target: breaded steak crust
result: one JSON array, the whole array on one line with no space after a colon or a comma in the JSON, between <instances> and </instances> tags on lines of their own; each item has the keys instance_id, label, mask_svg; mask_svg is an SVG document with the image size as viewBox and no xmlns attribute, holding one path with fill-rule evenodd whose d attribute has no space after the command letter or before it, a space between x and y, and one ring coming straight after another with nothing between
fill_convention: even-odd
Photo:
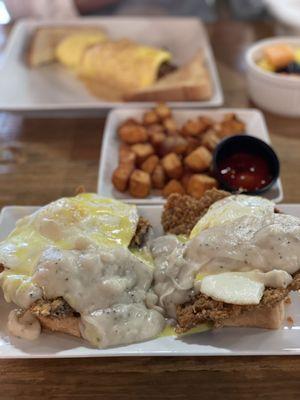
<instances>
[{"instance_id":1,"label":"breaded steak crust","mask_svg":"<svg viewBox=\"0 0 300 400\"><path fill-rule=\"evenodd\" d=\"M199 200L187 195L173 194L169 196L164 208L161 221L164 231L167 233L178 235L180 234L189 235L192 229L197 222L207 211L210 206L217 201L222 199L230 195L230 193L216 189L212 189L205 192L204 196Z\"/></svg>"}]
</instances>

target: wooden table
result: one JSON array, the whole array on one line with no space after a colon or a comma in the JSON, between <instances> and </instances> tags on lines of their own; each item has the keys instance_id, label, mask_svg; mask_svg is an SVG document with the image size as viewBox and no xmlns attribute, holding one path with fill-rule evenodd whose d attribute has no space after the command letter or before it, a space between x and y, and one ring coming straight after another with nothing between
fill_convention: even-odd
<instances>
[{"instance_id":1,"label":"wooden table","mask_svg":"<svg viewBox=\"0 0 300 400\"><path fill-rule=\"evenodd\" d=\"M178 358L160 357L54 360L1 360L0 365L0 399L75 399L84 398L123 399L188 399L192 398L219 399L295 399L299 397L300 387L300 358L292 357L186 357ZM65 195L72 195L78 185L83 184L89 192L96 190L97 174L104 119L40 119L0 114L0 206L16 204L25 205L40 205ZM217 60L225 95L225 106L246 107L253 106L249 103L245 83L243 54L249 44L258 39L274 34L274 25L270 23L242 23L227 21L214 24L208 27ZM300 187L298 174L300 170L300 121L265 114L273 143L281 161L285 202L300 202Z\"/></svg>"}]
</instances>

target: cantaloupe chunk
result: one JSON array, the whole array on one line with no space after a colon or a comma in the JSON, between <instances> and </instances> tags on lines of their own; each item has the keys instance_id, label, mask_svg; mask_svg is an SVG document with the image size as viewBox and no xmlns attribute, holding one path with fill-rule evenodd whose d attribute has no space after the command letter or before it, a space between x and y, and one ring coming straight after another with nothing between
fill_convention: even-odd
<instances>
[{"instance_id":1,"label":"cantaloupe chunk","mask_svg":"<svg viewBox=\"0 0 300 400\"><path fill-rule=\"evenodd\" d=\"M295 61L295 53L293 49L288 45L282 44L279 44L275 45L266 47L263 51L264 52L264 56L269 63L276 69L285 67L291 62Z\"/></svg>"}]
</instances>

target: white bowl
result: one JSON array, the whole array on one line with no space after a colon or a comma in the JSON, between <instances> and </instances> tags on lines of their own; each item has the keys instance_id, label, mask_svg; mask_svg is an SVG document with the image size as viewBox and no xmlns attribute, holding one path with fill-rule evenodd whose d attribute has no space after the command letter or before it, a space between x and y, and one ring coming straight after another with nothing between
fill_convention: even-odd
<instances>
[{"instance_id":1,"label":"white bowl","mask_svg":"<svg viewBox=\"0 0 300 400\"><path fill-rule=\"evenodd\" d=\"M260 107L268 111L285 116L296 117L300 117L300 77L284 75L274 73L266 71L259 67L256 63L262 56L262 52L265 47L276 44L287 44L300 48L300 37L277 37L259 41L250 47L246 53L247 82L249 94L252 100Z\"/></svg>"}]
</instances>

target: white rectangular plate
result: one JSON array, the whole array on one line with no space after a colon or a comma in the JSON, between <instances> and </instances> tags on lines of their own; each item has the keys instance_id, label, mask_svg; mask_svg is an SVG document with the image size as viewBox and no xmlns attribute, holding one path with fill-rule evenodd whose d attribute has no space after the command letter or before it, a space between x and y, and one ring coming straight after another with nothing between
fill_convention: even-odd
<instances>
[{"instance_id":1,"label":"white rectangular plate","mask_svg":"<svg viewBox=\"0 0 300 400\"><path fill-rule=\"evenodd\" d=\"M102 350L91 347L84 341L62 334L43 333L38 340L32 342L8 336L6 325L8 313L13 307L0 298L0 358L45 358L78 357L132 356L187 356L191 355L199 356L234 355L287 355L300 354L300 299L298 293L292 293L292 305L286 306L286 316L291 316L294 322L291 327L285 322L280 330L269 330L250 328L225 328L185 337L179 340L173 337L163 337L145 342L125 346L121 346ZM18 219L35 211L38 207L19 207L11 206L3 208L0 218L0 240L2 240L10 233ZM140 215L148 218L155 228L155 234L159 236L162 232L160 225L162 206L142 206L138 207ZM281 204L279 210L300 217L300 204L294 204L287 205Z\"/></svg>"},{"instance_id":2,"label":"white rectangular plate","mask_svg":"<svg viewBox=\"0 0 300 400\"><path fill-rule=\"evenodd\" d=\"M38 26L61 25L98 25L105 28L110 37L115 39L125 37L141 43L169 49L173 55L174 63L181 65L190 60L199 48L203 49L206 64L213 82L213 96L209 101L184 103L180 102L169 103L174 107L199 107L218 106L223 103L223 96L212 52L204 26L198 19L190 18L148 18L132 17L99 17L95 18L79 18L72 20L49 21L45 20L41 22L28 20L17 23L12 32L0 67L0 110L27 112L33 111L58 110L90 110L109 109L117 106L121 107L130 105L137 107L152 103L125 103L109 102L97 98L91 95L79 80L63 67L57 64L31 69L26 66L24 60L25 49L31 34Z\"/></svg>"},{"instance_id":3,"label":"white rectangular plate","mask_svg":"<svg viewBox=\"0 0 300 400\"><path fill-rule=\"evenodd\" d=\"M146 199L140 199L132 198L128 192L122 193L116 190L113 185L111 180L112 174L118 163L118 151L120 144L117 134L117 129L121 122L129 118L134 118L141 120L142 115L146 108L142 109L118 109L110 112L105 125L99 169L98 180L98 193L106 197L115 198L120 200L137 204L162 204L166 201L162 196L154 191ZM256 137L270 144L270 139L263 114L259 111L254 109L240 109L235 108L231 109L205 110L177 109L173 111L173 116L180 126L187 120L203 115L209 116L218 121L222 119L226 113L235 113L246 125L246 133ZM283 198L283 191L281 181L279 178L274 186L268 191L261 195L275 202L280 202Z\"/></svg>"}]
</instances>

